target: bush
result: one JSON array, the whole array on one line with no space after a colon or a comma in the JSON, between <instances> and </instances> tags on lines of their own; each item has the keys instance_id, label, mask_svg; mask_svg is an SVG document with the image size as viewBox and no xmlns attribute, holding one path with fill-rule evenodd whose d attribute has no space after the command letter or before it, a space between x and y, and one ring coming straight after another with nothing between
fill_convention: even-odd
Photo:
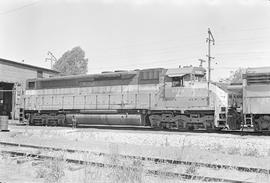
<instances>
[{"instance_id":1,"label":"bush","mask_svg":"<svg viewBox=\"0 0 270 183\"><path fill-rule=\"evenodd\" d=\"M100 179L102 179L104 173L104 169L101 170L100 167L95 166L91 165L86 165L84 168L84 172L83 183L86 183L99 182Z\"/></svg>"},{"instance_id":2,"label":"bush","mask_svg":"<svg viewBox=\"0 0 270 183\"><path fill-rule=\"evenodd\" d=\"M52 183L59 182L64 175L65 175L64 171L65 165L65 161L63 155L60 156L52 159L45 160L43 164L37 169L36 173L36 177L39 178L44 178L46 183Z\"/></svg>"},{"instance_id":3,"label":"bush","mask_svg":"<svg viewBox=\"0 0 270 183\"><path fill-rule=\"evenodd\" d=\"M239 154L240 156L240 148L238 147L232 147L228 149L227 153L230 155L234 155Z\"/></svg>"},{"instance_id":4,"label":"bush","mask_svg":"<svg viewBox=\"0 0 270 183\"><path fill-rule=\"evenodd\" d=\"M121 162L115 155L111 157L111 164L115 166L111 168L111 172L109 175L112 180L113 183L140 183L142 182L143 166L141 160L135 159L128 159L128 161L125 161Z\"/></svg>"},{"instance_id":5,"label":"bush","mask_svg":"<svg viewBox=\"0 0 270 183\"><path fill-rule=\"evenodd\" d=\"M259 155L259 153L257 149L255 148L250 148L246 149L246 151L244 153L245 156L251 156L258 157Z\"/></svg>"},{"instance_id":6,"label":"bush","mask_svg":"<svg viewBox=\"0 0 270 183\"><path fill-rule=\"evenodd\" d=\"M186 174L194 175L198 174L198 171L199 167L194 164L192 164L188 166L185 171Z\"/></svg>"}]
</instances>

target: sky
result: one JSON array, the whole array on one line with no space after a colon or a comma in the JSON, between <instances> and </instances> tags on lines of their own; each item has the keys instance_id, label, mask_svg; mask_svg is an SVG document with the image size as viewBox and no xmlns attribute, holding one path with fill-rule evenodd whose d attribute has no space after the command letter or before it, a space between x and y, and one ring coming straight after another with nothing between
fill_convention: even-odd
<instances>
[{"instance_id":1,"label":"sky","mask_svg":"<svg viewBox=\"0 0 270 183\"><path fill-rule=\"evenodd\" d=\"M216 58L211 62L212 70L211 78L215 81L228 77L230 73L240 67L253 67L270 66L270 0L265 0L0 0L0 58L9 59L15 61L42 67L50 68L50 62L46 62L48 51L52 52L57 59L65 52L79 45L84 50L88 61L88 73L99 73L103 71L129 70L160 67L165 68L174 68L187 65L199 66L198 58L206 60L208 46L206 42L208 28L210 28L215 40L215 45L211 45L211 56Z\"/></svg>"}]
</instances>

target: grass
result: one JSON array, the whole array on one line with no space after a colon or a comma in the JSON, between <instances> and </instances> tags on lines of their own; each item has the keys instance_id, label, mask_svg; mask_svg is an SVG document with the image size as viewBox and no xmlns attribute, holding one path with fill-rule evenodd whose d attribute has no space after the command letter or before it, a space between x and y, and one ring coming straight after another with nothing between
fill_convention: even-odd
<instances>
[{"instance_id":1,"label":"grass","mask_svg":"<svg viewBox=\"0 0 270 183\"><path fill-rule=\"evenodd\" d=\"M240 148L238 147L230 147L229 149L228 147L227 154L232 155L238 155L236 154L240 155Z\"/></svg>"},{"instance_id":2,"label":"grass","mask_svg":"<svg viewBox=\"0 0 270 183\"><path fill-rule=\"evenodd\" d=\"M11 157L11 155L3 153L0 153L1 164L2 162L6 164L10 164L14 159L15 158Z\"/></svg>"},{"instance_id":3,"label":"grass","mask_svg":"<svg viewBox=\"0 0 270 183\"><path fill-rule=\"evenodd\" d=\"M83 183L89 183L98 182L102 181L100 182L121 183L141 183L142 181L143 167L141 160L135 159L126 159L120 158L118 154L114 152L114 153L110 155L107 159L106 163L110 166L100 167L97 165L84 164ZM91 156L89 154L85 154L84 161L93 161L95 160L91 160ZM104 181L107 180L109 181Z\"/></svg>"},{"instance_id":4,"label":"grass","mask_svg":"<svg viewBox=\"0 0 270 183\"><path fill-rule=\"evenodd\" d=\"M222 152L224 149L223 145L222 145L218 143L214 143L212 147L212 150L216 152ZM211 150L211 149L210 148L210 150Z\"/></svg>"},{"instance_id":5,"label":"grass","mask_svg":"<svg viewBox=\"0 0 270 183\"><path fill-rule=\"evenodd\" d=\"M111 172L109 176L111 177L112 182L117 183L141 183L142 181L142 177L143 169L141 165L140 166L140 161L133 160L133 161L132 165L125 165L125 163L123 163L120 165L124 167L122 168L117 167L111 169Z\"/></svg>"},{"instance_id":6,"label":"grass","mask_svg":"<svg viewBox=\"0 0 270 183\"><path fill-rule=\"evenodd\" d=\"M86 163L86 164L83 165L83 171L82 182L84 183L88 183L99 182L99 180L103 177L105 173L104 170L97 166L91 165L90 165ZM91 155L89 153L85 153L83 159L85 162L90 161L91 161Z\"/></svg>"},{"instance_id":7,"label":"grass","mask_svg":"<svg viewBox=\"0 0 270 183\"><path fill-rule=\"evenodd\" d=\"M110 170L109 176L113 183L142 183L143 165L141 161L141 160L135 158L133 159L127 158L129 159L123 159L119 157L118 150L118 145L116 144L111 144L110 147L111 154L108 159L108 163L113 166Z\"/></svg>"},{"instance_id":8,"label":"grass","mask_svg":"<svg viewBox=\"0 0 270 183\"><path fill-rule=\"evenodd\" d=\"M186 174L195 175L199 174L198 173L198 171L199 167L194 164L192 164L188 166L185 171Z\"/></svg>"},{"instance_id":9,"label":"grass","mask_svg":"<svg viewBox=\"0 0 270 183\"><path fill-rule=\"evenodd\" d=\"M64 177L65 173L64 171L66 162L65 161L63 153L55 158L51 159L48 159L43 162L36 171L36 178L43 178L46 183L59 183L63 177Z\"/></svg>"},{"instance_id":10,"label":"grass","mask_svg":"<svg viewBox=\"0 0 270 183\"><path fill-rule=\"evenodd\" d=\"M129 160L132 162L124 162L126 161L121 162L113 157L112 160L112 165L118 165L110 169L110 173L109 175L113 183L141 183L142 181L143 167L141 161L142 160L135 160L137 159ZM117 167L120 166L122 167Z\"/></svg>"},{"instance_id":11,"label":"grass","mask_svg":"<svg viewBox=\"0 0 270 183\"><path fill-rule=\"evenodd\" d=\"M83 178L82 182L85 183L101 182L99 181L104 175L104 170L100 169L102 168L95 166L88 165L90 166L85 166L84 169Z\"/></svg>"},{"instance_id":12,"label":"grass","mask_svg":"<svg viewBox=\"0 0 270 183\"><path fill-rule=\"evenodd\" d=\"M255 148L248 148L248 150L247 148L243 154L245 156L251 156L258 157L259 155L259 151Z\"/></svg>"},{"instance_id":13,"label":"grass","mask_svg":"<svg viewBox=\"0 0 270 183\"><path fill-rule=\"evenodd\" d=\"M269 147L267 154L267 156L270 156L270 149Z\"/></svg>"}]
</instances>

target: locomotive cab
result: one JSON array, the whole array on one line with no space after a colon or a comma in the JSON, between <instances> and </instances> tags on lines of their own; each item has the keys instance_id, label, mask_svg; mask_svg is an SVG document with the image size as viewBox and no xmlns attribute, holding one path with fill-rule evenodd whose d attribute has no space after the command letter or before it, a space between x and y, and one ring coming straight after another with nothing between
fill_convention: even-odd
<instances>
[{"instance_id":1,"label":"locomotive cab","mask_svg":"<svg viewBox=\"0 0 270 183\"><path fill-rule=\"evenodd\" d=\"M164 95L162 101L162 105L169 111L171 110L170 118L167 118L167 121L161 120L164 118L160 117L160 123L164 125L161 126L166 126L165 124L172 124L167 126L174 126L179 129L183 128L186 129L206 129L214 127L214 108L207 104L208 100L208 94L206 78L206 70L202 67L186 66L172 69L168 69L165 74L164 85ZM158 120L158 116L154 115L156 116L149 120L156 121ZM159 115L162 116L162 114Z\"/></svg>"}]
</instances>

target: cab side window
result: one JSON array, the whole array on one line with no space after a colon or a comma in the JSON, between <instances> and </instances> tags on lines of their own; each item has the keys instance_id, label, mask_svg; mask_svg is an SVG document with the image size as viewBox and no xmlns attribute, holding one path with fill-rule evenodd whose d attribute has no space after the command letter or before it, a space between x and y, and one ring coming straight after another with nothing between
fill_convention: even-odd
<instances>
[{"instance_id":1,"label":"cab side window","mask_svg":"<svg viewBox=\"0 0 270 183\"><path fill-rule=\"evenodd\" d=\"M183 77L172 77L172 87L183 87L184 86Z\"/></svg>"},{"instance_id":2,"label":"cab side window","mask_svg":"<svg viewBox=\"0 0 270 183\"><path fill-rule=\"evenodd\" d=\"M35 89L35 82L33 81L34 82L30 81L32 82L28 82L28 89Z\"/></svg>"}]
</instances>

